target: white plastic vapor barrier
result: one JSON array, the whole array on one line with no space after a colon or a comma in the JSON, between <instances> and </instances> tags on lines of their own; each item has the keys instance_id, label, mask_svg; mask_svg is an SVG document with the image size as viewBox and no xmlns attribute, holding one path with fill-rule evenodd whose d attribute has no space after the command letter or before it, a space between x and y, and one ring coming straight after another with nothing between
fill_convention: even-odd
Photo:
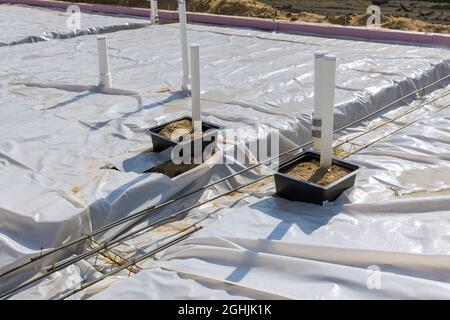
<instances>
[{"instance_id":1,"label":"white plastic vapor barrier","mask_svg":"<svg viewBox=\"0 0 450 320\"><path fill-rule=\"evenodd\" d=\"M450 259L450 245L447 240L450 228L450 177L449 136L450 108L422 120L351 158L365 167L358 178L354 189L349 190L334 203L323 207L271 197L271 189L266 195L239 209L224 209L217 213L223 217L181 243L168 249L147 269L129 279L122 280L93 297L97 299L206 299L210 298L239 299L450 299L449 269ZM433 105L438 107L450 104L450 96ZM378 132L381 138L387 133Z\"/></svg>"},{"instance_id":2,"label":"white plastic vapor barrier","mask_svg":"<svg viewBox=\"0 0 450 320\"><path fill-rule=\"evenodd\" d=\"M179 89L183 74L179 24L151 26L108 33L108 53L114 87L102 90L98 86L99 67L96 35L90 35L0 47L0 273L25 261L44 250L56 247L109 223L242 170L247 165L218 163L224 151L219 149L207 162L173 179L150 170L169 159L169 151L155 154L150 136L145 132L151 127L191 114L190 98ZM447 252L446 228L448 199L444 191L424 200L397 196L408 191L428 189L423 185L414 190L414 170L448 166L448 113L424 120L431 124L425 135L417 125L410 135L397 135L381 149L376 145L353 158L365 166L356 188L339 199L334 206L322 208L267 197L265 192L256 190L243 200L225 199L206 209L193 210L182 222L201 217L219 221L205 228L181 246L167 251L160 263L123 282L125 290L112 288L97 297L137 297L138 290L131 290L127 283L147 278L158 291L148 290L142 297L189 298L214 297L223 298L234 297L247 298L320 297L319 289L309 296L300 284L293 289L268 292L263 280L255 284L257 274L270 279L284 273L280 288L294 278L307 284L313 279L328 297L381 297L380 291L366 291L362 279L367 273L365 263L374 262L385 273L395 278L388 290L391 296L403 296L407 290L398 288L408 276L421 283L417 297L446 296L440 261L431 271L418 268L426 254L444 256ZM233 28L188 25L189 42L201 46L201 120L216 124L252 141L266 141L272 131L280 132L280 152L311 140L311 115L314 104L314 52L325 51L337 57L335 111L335 128L339 128L445 76L450 73L450 50L436 47L424 47L343 40ZM269 172L264 166L146 216L140 223L151 223L162 217ZM93 278L99 275L81 263L72 267L72 277L63 272L66 282L51 278L58 285L45 284L47 291L34 286L20 293L20 297L53 298L66 289L74 287L82 276ZM0 16L18 14L17 25L4 41L9 42L35 35L44 28L34 25L33 9L14 6L0 6ZM78 252L79 247L72 247L0 282L0 293L39 273L41 267ZM372 261L364 255L376 250L402 252L411 264L388 266L384 253ZM357 255L345 251L345 256L361 258L357 262L337 261L338 245L357 250ZM95 238L99 242L113 238L117 232L135 226L128 223ZM407 108L425 98L428 90L403 102L392 109ZM120 22L114 17L88 15L103 26ZM447 186L442 174L434 173L437 180L428 182L434 191ZM52 23L59 25L61 12L42 10ZM323 246L317 257L305 254L305 245ZM176 293L159 285L165 281L172 286L182 285L184 289ZM163 232L152 232L145 234L145 241L158 240ZM350 277L354 270L359 278L332 281L333 274ZM86 298L103 289L97 287L77 298ZM445 81L431 88L434 94L450 82ZM409 182L401 185L396 179L404 173ZM136 248L148 244L140 239L131 241ZM208 252L212 246L222 253L222 258ZM293 273L283 272L283 265L285 258ZM226 233L224 226L233 222L237 225ZM351 136L364 128L346 130ZM308 274L307 270L318 272L317 277ZM237 209L221 210L217 209L231 206ZM273 237L267 237L280 224ZM218 240L222 235L230 240Z\"/></svg>"},{"instance_id":3,"label":"white plastic vapor barrier","mask_svg":"<svg viewBox=\"0 0 450 320\"><path fill-rule=\"evenodd\" d=\"M35 7L12 6L7 4L0 4L0 28L2 31L0 35L0 46L8 46L26 43L30 43L55 39L66 39L82 35L114 32L120 30L139 28L144 26L149 23L143 19L127 17L118 17L88 13L80 11L74 5L73 9L65 11L64 10L58 11Z\"/></svg>"}]
</instances>

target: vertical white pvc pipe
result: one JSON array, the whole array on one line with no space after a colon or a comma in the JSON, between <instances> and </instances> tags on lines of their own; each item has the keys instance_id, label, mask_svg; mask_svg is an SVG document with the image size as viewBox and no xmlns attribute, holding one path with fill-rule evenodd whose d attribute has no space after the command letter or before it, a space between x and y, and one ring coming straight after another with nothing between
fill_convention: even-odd
<instances>
[{"instance_id":1,"label":"vertical white pvc pipe","mask_svg":"<svg viewBox=\"0 0 450 320\"><path fill-rule=\"evenodd\" d=\"M194 131L194 136L202 136L201 106L200 95L200 72L199 49L199 45L194 44L190 46L190 55L191 77L191 96L192 112L192 116Z\"/></svg>"},{"instance_id":2,"label":"vertical white pvc pipe","mask_svg":"<svg viewBox=\"0 0 450 320\"><path fill-rule=\"evenodd\" d=\"M151 24L154 25L158 23L158 7L157 0L150 0L150 4L151 14L150 16Z\"/></svg>"},{"instance_id":3,"label":"vertical white pvc pipe","mask_svg":"<svg viewBox=\"0 0 450 320\"><path fill-rule=\"evenodd\" d=\"M323 83L321 80L323 77L323 59L327 52L316 52L315 55L314 78L314 111L312 119L312 128L313 148L316 150L320 150L320 144L322 123L321 108L323 105L322 99L323 97Z\"/></svg>"},{"instance_id":4,"label":"vertical white pvc pipe","mask_svg":"<svg viewBox=\"0 0 450 320\"><path fill-rule=\"evenodd\" d=\"M180 31L181 43L182 61L183 67L182 90L189 90L188 86L189 84L189 57L188 52L187 29L187 24L186 5L185 0L178 0L179 14Z\"/></svg>"},{"instance_id":5,"label":"vertical white pvc pipe","mask_svg":"<svg viewBox=\"0 0 450 320\"><path fill-rule=\"evenodd\" d=\"M99 86L102 87L107 88L111 88L112 84L111 73L110 73L108 57L108 53L106 37L100 35L97 39L98 48L99 66Z\"/></svg>"},{"instance_id":6,"label":"vertical white pvc pipe","mask_svg":"<svg viewBox=\"0 0 450 320\"><path fill-rule=\"evenodd\" d=\"M323 66L324 76L322 81L324 85L323 100L323 109L321 110L322 120L322 135L320 145L321 149L320 166L325 169L329 168L332 164L332 150L333 138L334 116L334 107L335 85L336 61L336 57L327 55L323 59Z\"/></svg>"}]
</instances>

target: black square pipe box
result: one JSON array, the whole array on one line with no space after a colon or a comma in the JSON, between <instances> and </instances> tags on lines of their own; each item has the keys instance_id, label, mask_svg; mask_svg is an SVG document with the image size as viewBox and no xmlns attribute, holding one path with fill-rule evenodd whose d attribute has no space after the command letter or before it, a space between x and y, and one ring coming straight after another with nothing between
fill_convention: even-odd
<instances>
[{"instance_id":1,"label":"black square pipe box","mask_svg":"<svg viewBox=\"0 0 450 320\"><path fill-rule=\"evenodd\" d=\"M300 163L315 160L320 161L320 153L312 150L308 150L296 156L287 162L281 165L277 172L274 175L277 194L282 197L294 201L299 201L322 205L326 201L335 201L345 190L354 186L356 176L359 166L347 161L340 160L335 158L332 159L332 164L348 169L350 173L344 177L326 186L322 186L318 184L308 181L299 179L285 174L289 170Z\"/></svg>"},{"instance_id":2,"label":"black square pipe box","mask_svg":"<svg viewBox=\"0 0 450 320\"><path fill-rule=\"evenodd\" d=\"M193 121L191 117L186 116L181 118L176 119L149 129L147 132L152 138L153 147L153 151L157 152L161 152L180 143L180 141L174 141L170 139L159 134L160 131L166 126L172 123L183 120L189 120ZM202 121L202 128L203 132L202 137L202 151L204 151L206 147L212 144L217 145L218 132L221 127L204 121ZM199 139L199 138L186 141L182 142L182 143L191 145L191 150L193 155L194 145L195 141ZM205 131L209 131L208 133L204 133Z\"/></svg>"}]
</instances>

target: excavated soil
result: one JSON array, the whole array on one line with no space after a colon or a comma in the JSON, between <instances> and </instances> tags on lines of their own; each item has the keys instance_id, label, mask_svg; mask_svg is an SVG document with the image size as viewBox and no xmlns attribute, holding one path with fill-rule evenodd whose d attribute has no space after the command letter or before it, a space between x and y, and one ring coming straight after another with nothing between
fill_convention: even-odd
<instances>
[{"instance_id":1,"label":"excavated soil","mask_svg":"<svg viewBox=\"0 0 450 320\"><path fill-rule=\"evenodd\" d=\"M329 169L325 170L320 168L320 164L317 160L313 160L308 162L303 162L288 170L285 174L300 179L312 182L318 184L322 186L326 186L346 176L351 172L345 168L336 165L332 165Z\"/></svg>"},{"instance_id":2,"label":"excavated soil","mask_svg":"<svg viewBox=\"0 0 450 320\"><path fill-rule=\"evenodd\" d=\"M357 26L365 26L368 16L366 12L369 5L383 1L341 0L318 0L314 1L308 0L191 0L187 2L188 11L228 15L232 15L284 20ZM425 32L433 32L450 34L450 0L434 1L421 1L391 0L384 4L380 5L382 16L382 27L384 28ZM149 2L145 0L87 0L83 2L113 4L126 6L149 7ZM159 9L177 10L177 0L158 0Z\"/></svg>"},{"instance_id":3,"label":"excavated soil","mask_svg":"<svg viewBox=\"0 0 450 320\"><path fill-rule=\"evenodd\" d=\"M169 177L169 178L173 178L186 172L198 166L198 164L183 164L177 165L172 162L172 161L168 161L154 168L147 172L160 173L161 173Z\"/></svg>"},{"instance_id":4,"label":"excavated soil","mask_svg":"<svg viewBox=\"0 0 450 320\"><path fill-rule=\"evenodd\" d=\"M186 120L181 120L174 122L171 123L167 125L160 131L158 133L166 138L170 139L174 141L178 141L182 136L183 135L182 133L188 132L192 135L194 131L192 121L190 120L184 119ZM181 130L180 131L181 134L176 133L177 130Z\"/></svg>"}]
</instances>

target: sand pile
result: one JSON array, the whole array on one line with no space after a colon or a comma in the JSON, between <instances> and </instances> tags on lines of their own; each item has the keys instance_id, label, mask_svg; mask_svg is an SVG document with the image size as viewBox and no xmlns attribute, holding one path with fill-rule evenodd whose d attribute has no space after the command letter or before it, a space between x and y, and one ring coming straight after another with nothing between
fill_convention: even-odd
<instances>
[{"instance_id":1,"label":"sand pile","mask_svg":"<svg viewBox=\"0 0 450 320\"><path fill-rule=\"evenodd\" d=\"M305 0L187 0L188 11L228 15L232 15L263 18L320 23L328 23L355 26L365 26L368 16L366 12L368 6L372 4L372 1L328 0L319 0L315 1ZM433 32L450 34L450 0L439 2L391 0L387 3L380 6L382 14L382 27L392 29L406 30L424 32ZM145 0L87 0L83 2L100 3L145 7L149 7L149 2ZM177 10L177 0L158 0L159 9Z\"/></svg>"}]
</instances>

